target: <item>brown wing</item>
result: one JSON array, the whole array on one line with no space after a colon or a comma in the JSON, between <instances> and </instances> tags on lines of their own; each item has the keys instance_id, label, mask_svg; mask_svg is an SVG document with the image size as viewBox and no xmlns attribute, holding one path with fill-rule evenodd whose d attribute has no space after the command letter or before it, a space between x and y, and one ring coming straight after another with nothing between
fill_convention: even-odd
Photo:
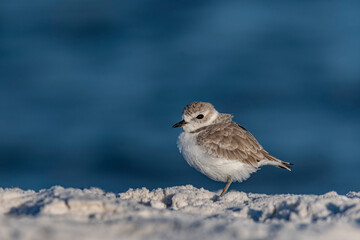
<instances>
[{"instance_id":1,"label":"brown wing","mask_svg":"<svg viewBox=\"0 0 360 240\"><path fill-rule=\"evenodd\" d=\"M234 122L229 122L225 123L215 124L210 126L204 131L200 132L197 138L197 143L207 149L208 153L216 157L221 158L225 158L233 160L238 160L244 163L249 164L253 166L258 166L258 162L262 160L266 159L263 153L263 148L257 141L249 131Z\"/></svg>"}]
</instances>

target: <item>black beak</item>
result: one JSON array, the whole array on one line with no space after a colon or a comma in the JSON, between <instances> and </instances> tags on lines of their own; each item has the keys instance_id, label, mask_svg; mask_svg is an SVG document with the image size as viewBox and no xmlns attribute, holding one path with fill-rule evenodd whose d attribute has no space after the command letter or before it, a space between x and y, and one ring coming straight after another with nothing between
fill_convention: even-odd
<instances>
[{"instance_id":1,"label":"black beak","mask_svg":"<svg viewBox=\"0 0 360 240\"><path fill-rule=\"evenodd\" d=\"M181 121L173 125L172 128L175 128L184 126L186 123L184 120Z\"/></svg>"}]
</instances>

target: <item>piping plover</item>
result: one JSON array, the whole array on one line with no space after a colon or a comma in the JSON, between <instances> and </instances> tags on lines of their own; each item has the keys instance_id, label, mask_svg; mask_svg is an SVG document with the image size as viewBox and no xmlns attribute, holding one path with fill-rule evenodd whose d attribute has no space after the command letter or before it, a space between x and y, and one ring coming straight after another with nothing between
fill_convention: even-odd
<instances>
[{"instance_id":1,"label":"piping plover","mask_svg":"<svg viewBox=\"0 0 360 240\"><path fill-rule=\"evenodd\" d=\"M180 135L177 143L180 151L188 163L188 164L215 181L227 182L220 196L224 195L233 181L241 182L249 178L252 173L257 171L262 165L271 165L291 171L289 167L291 163L282 161L272 156L262 147L251 133L246 129L232 120L233 116L229 114L225 114L217 112L212 104L204 102L193 102L184 108L181 121L173 125L173 128L182 127L184 131Z\"/></svg>"}]
</instances>

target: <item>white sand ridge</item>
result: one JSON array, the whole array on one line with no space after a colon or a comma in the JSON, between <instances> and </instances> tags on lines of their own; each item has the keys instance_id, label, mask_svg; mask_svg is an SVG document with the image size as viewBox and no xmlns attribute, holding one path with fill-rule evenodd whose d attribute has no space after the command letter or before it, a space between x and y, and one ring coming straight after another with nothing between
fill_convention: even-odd
<instances>
[{"instance_id":1,"label":"white sand ridge","mask_svg":"<svg viewBox=\"0 0 360 240\"><path fill-rule=\"evenodd\" d=\"M62 239L66 238L79 239L117 239L122 236L131 239L193 239L203 237L209 239L217 239L221 237L227 239L290 239L317 239L321 238L328 239L350 238L357 239L360 235L360 192L351 192L346 195L338 195L335 191L322 195L295 195L291 194L277 195L256 194L231 191L221 198L213 192L187 185L150 191L146 188L131 190L121 194L107 193L97 188L86 189L82 190L57 186L37 192L31 190L25 191L16 188L12 189L0 189L0 223L3 227L0 231L0 239Z\"/></svg>"}]
</instances>

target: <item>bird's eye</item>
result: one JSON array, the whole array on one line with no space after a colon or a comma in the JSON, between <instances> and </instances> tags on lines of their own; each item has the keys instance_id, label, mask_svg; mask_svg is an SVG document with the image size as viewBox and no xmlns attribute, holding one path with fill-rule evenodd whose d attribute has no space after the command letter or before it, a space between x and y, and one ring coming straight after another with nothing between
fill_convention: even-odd
<instances>
[{"instance_id":1,"label":"bird's eye","mask_svg":"<svg viewBox=\"0 0 360 240\"><path fill-rule=\"evenodd\" d=\"M201 119L205 116L203 114L199 114L196 118L199 119Z\"/></svg>"}]
</instances>

